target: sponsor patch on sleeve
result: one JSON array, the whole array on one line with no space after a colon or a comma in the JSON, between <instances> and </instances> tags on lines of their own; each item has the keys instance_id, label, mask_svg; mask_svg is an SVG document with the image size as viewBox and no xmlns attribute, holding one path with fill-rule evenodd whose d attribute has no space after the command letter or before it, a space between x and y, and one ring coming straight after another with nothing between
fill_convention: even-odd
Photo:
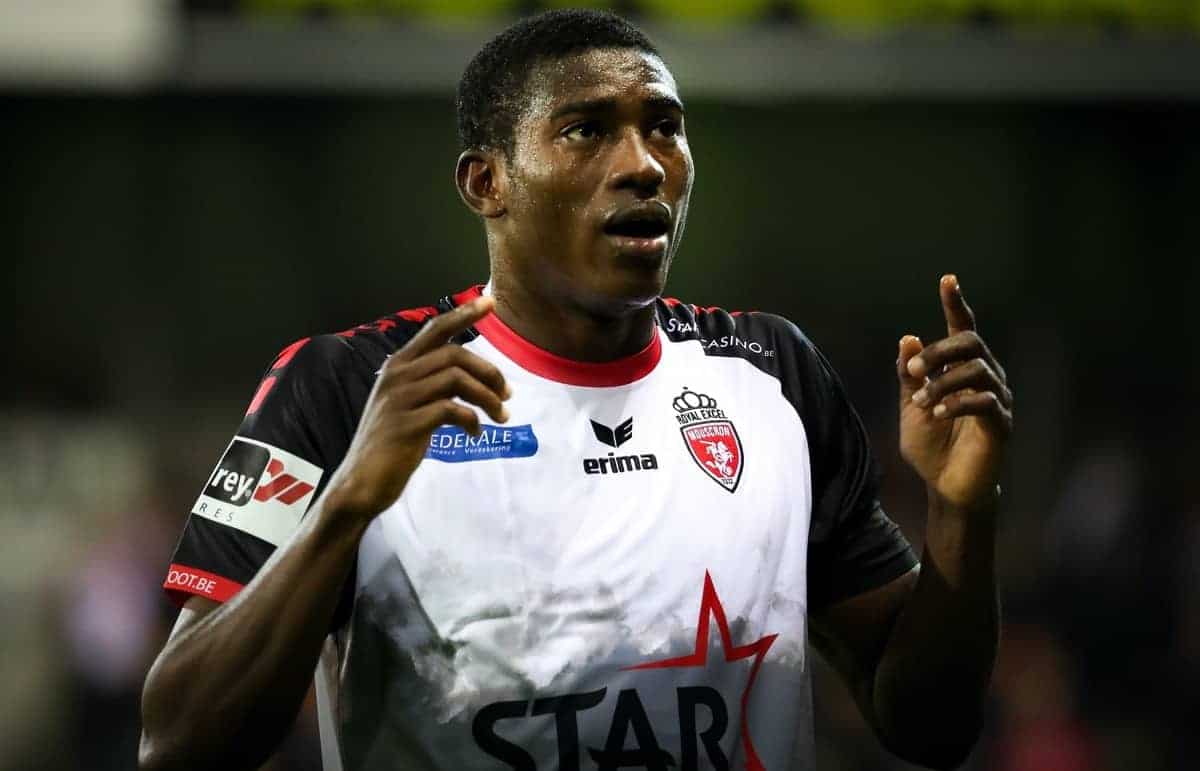
<instances>
[{"instance_id":1,"label":"sponsor patch on sleeve","mask_svg":"<svg viewBox=\"0 0 1200 771\"><path fill-rule=\"evenodd\" d=\"M171 564L164 585L167 590L202 596L221 602L225 602L236 594L242 588L241 584L213 573L180 564Z\"/></svg>"},{"instance_id":2,"label":"sponsor patch on sleeve","mask_svg":"<svg viewBox=\"0 0 1200 771\"><path fill-rule=\"evenodd\" d=\"M323 469L297 456L265 443L239 436L231 442L193 507L192 514L235 528L277 546L289 537L298 525L323 474Z\"/></svg>"}]
</instances>

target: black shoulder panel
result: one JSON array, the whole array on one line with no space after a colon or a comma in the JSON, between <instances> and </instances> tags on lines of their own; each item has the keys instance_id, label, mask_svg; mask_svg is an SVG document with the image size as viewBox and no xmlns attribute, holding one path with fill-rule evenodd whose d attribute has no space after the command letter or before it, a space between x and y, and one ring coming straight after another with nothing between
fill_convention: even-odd
<instances>
[{"instance_id":1,"label":"black shoulder panel","mask_svg":"<svg viewBox=\"0 0 1200 771\"><path fill-rule=\"evenodd\" d=\"M830 363L794 323L778 315L756 312L734 312L685 304L673 299L661 299L658 305L658 323L672 342L697 341L706 355L741 358L779 381L782 394L794 408L805 429L809 445L813 498L809 545L809 600L813 608L866 591L896 578L917 563L898 527L885 517L878 502L879 473L864 426Z\"/></svg>"}]
</instances>

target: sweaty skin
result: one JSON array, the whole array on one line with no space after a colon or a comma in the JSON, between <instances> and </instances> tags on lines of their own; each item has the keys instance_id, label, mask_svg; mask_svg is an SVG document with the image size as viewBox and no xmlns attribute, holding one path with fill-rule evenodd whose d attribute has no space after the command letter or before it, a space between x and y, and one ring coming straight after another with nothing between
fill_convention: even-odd
<instances>
[{"instance_id":1,"label":"sweaty skin","mask_svg":"<svg viewBox=\"0 0 1200 771\"><path fill-rule=\"evenodd\" d=\"M303 700L342 587L368 523L402 494L435 427L446 422L477 434L478 416L453 398L475 405L496 422L506 422L509 387L492 365L447 341L493 310L523 337L557 355L583 361L608 361L639 352L655 332L654 309L684 229L694 170L675 81L660 59L636 51L601 49L543 63L530 75L528 104L516 125L511 158L501 148L477 148L461 154L454 175L461 199L484 221L494 293L434 319L390 360L373 389L347 456L296 532L233 599L221 606L197 596L188 601L144 685L140 769L253 769L281 743ZM847 680L868 720L886 745L907 760L942 768L960 763L978 736L982 704L996 649L998 608L994 578L995 482L1011 422L1011 396L1000 368L977 333L954 276L940 286L949 337L924 347L913 336L902 339L898 367L902 403L901 450L930 490L923 568L812 616L813 640ZM656 212L666 220L665 239L652 244L606 233L608 219L635 210Z\"/></svg>"},{"instance_id":2,"label":"sweaty skin","mask_svg":"<svg viewBox=\"0 0 1200 771\"><path fill-rule=\"evenodd\" d=\"M956 276L943 276L939 291L948 337L924 347L912 334L901 338L896 366L900 388L900 453L927 483L928 513L921 567L889 584L814 614L811 620L814 643L845 678L864 715L886 747L905 759L935 768L954 768L966 759L982 727L984 701L998 644L999 611L994 564L998 478L1005 446L1012 427L1012 395L1003 370L977 332L974 315L966 303Z\"/></svg>"},{"instance_id":3,"label":"sweaty skin","mask_svg":"<svg viewBox=\"0 0 1200 771\"><path fill-rule=\"evenodd\" d=\"M632 50L599 49L540 65L530 74L528 105L516 127L512 159L497 151L468 151L460 157L456 177L463 200L485 219L498 316L525 338L554 354L582 361L607 361L635 353L648 344L654 325L654 300L661 294L685 224L694 171L684 127L683 107L673 77L660 59ZM625 253L603 229L607 216L636 205L663 206L671 215L667 248L660 254L648 256Z\"/></svg>"}]
</instances>

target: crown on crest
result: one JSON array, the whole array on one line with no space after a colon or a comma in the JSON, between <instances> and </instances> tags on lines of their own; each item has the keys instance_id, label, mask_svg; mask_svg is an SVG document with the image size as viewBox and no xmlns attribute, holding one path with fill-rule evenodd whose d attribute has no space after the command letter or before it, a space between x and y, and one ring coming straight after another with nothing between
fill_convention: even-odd
<instances>
[{"instance_id":1,"label":"crown on crest","mask_svg":"<svg viewBox=\"0 0 1200 771\"><path fill-rule=\"evenodd\" d=\"M684 392L673 400L672 405L677 412L681 413L700 408L715 408L717 404L716 400L705 394L697 393L689 390L685 387Z\"/></svg>"}]
</instances>

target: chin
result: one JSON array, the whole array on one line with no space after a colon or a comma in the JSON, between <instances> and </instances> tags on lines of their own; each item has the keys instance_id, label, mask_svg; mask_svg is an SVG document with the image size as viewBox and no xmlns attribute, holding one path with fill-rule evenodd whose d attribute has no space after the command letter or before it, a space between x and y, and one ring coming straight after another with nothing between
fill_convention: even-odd
<instances>
[{"instance_id":1,"label":"chin","mask_svg":"<svg viewBox=\"0 0 1200 771\"><path fill-rule=\"evenodd\" d=\"M609 304L619 311L627 311L641 308L654 303L664 290L667 276L666 264L664 263L649 269L645 265L639 270L632 270L624 266L617 269L599 293L606 296Z\"/></svg>"}]
</instances>

